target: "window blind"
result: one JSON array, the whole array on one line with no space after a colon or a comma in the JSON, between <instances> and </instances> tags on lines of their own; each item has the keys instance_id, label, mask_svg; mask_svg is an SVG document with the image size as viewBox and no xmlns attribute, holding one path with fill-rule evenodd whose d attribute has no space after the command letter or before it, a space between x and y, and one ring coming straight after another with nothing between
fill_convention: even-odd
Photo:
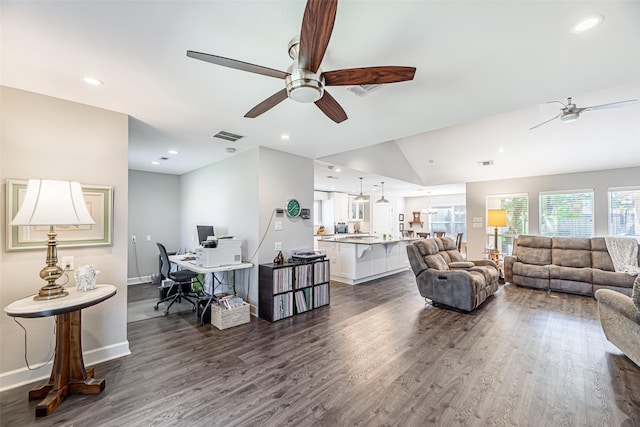
<instances>
[{"instance_id":1,"label":"window blind","mask_svg":"<svg viewBox=\"0 0 640 427\"><path fill-rule=\"evenodd\" d=\"M640 187L627 187L625 188L615 188L609 189L609 208L608 212L609 230L609 236L615 236L634 237L640 241Z\"/></svg>"},{"instance_id":2,"label":"window blind","mask_svg":"<svg viewBox=\"0 0 640 427\"><path fill-rule=\"evenodd\" d=\"M540 193L540 234L544 236L555 237L553 236L572 237L592 237L594 230L593 216L594 208L594 194L593 190L579 190L581 191L568 192Z\"/></svg>"}]
</instances>

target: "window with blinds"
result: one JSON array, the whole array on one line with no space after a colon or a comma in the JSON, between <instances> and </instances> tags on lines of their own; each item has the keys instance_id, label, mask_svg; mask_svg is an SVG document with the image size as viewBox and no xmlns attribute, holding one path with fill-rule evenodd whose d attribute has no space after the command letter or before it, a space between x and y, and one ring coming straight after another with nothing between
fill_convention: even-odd
<instances>
[{"instance_id":1,"label":"window with blinds","mask_svg":"<svg viewBox=\"0 0 640 427\"><path fill-rule=\"evenodd\" d=\"M529 214L528 197L528 193L518 193L514 194L492 195L486 197L486 211L496 209L501 209L506 211L507 219L507 227L498 227L499 233L499 249L501 253L508 254L512 254L513 242L520 234L529 234L528 222ZM494 230L492 227L487 227L487 241L486 246L493 249ZM488 218L488 211L486 215Z\"/></svg>"},{"instance_id":2,"label":"window with blinds","mask_svg":"<svg viewBox=\"0 0 640 427\"><path fill-rule=\"evenodd\" d=\"M640 241L640 187L626 187L624 188L615 188L609 189L609 211L608 209L609 233L610 236L617 236L634 237Z\"/></svg>"},{"instance_id":3,"label":"window with blinds","mask_svg":"<svg viewBox=\"0 0 640 427\"><path fill-rule=\"evenodd\" d=\"M544 236L553 237L557 236L566 237L592 237L594 232L593 212L594 212L594 190L580 190L572 192L564 192L540 193L540 234Z\"/></svg>"}]
</instances>

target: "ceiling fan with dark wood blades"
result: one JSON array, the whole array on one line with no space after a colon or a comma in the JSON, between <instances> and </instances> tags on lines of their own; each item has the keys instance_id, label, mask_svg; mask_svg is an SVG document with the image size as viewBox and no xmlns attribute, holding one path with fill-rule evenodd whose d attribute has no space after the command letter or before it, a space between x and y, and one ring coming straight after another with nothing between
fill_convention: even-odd
<instances>
[{"instance_id":1,"label":"ceiling fan with dark wood blades","mask_svg":"<svg viewBox=\"0 0 640 427\"><path fill-rule=\"evenodd\" d=\"M383 84L412 80L416 71L415 67L389 66L364 67L323 72L320 67L332 33L337 9L338 0L308 0L304 12L300 36L295 38L289 43L288 52L293 62L285 72L241 61L214 55L187 50L187 56L214 64L285 80L285 88L279 91L257 105L244 115L252 119L264 113L288 98L305 103L314 102L323 113L338 124L347 119L346 113L334 98L325 90L325 86L341 86Z\"/></svg>"}]
</instances>

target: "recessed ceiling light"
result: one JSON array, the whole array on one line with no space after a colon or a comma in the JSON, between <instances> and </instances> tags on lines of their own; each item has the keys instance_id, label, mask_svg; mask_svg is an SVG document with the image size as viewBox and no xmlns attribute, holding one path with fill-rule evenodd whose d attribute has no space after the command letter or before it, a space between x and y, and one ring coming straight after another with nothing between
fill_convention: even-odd
<instances>
[{"instance_id":1,"label":"recessed ceiling light","mask_svg":"<svg viewBox=\"0 0 640 427\"><path fill-rule=\"evenodd\" d=\"M335 169L335 172L341 172L341 170L342 169L339 168Z\"/></svg>"},{"instance_id":2,"label":"recessed ceiling light","mask_svg":"<svg viewBox=\"0 0 640 427\"><path fill-rule=\"evenodd\" d=\"M168 150L168 153L174 155L178 154L178 151L174 150Z\"/></svg>"},{"instance_id":3,"label":"recessed ceiling light","mask_svg":"<svg viewBox=\"0 0 640 427\"><path fill-rule=\"evenodd\" d=\"M104 83L102 81L96 78L87 76L83 78L84 82L91 85L96 86L100 86Z\"/></svg>"},{"instance_id":4,"label":"recessed ceiling light","mask_svg":"<svg viewBox=\"0 0 640 427\"><path fill-rule=\"evenodd\" d=\"M573 33L580 33L586 31L595 27L601 23L605 18L601 15L594 15L586 18L582 19L572 26L571 31Z\"/></svg>"},{"instance_id":5,"label":"recessed ceiling light","mask_svg":"<svg viewBox=\"0 0 640 427\"><path fill-rule=\"evenodd\" d=\"M287 134L282 134L281 137L282 140L289 140L290 138L291 137Z\"/></svg>"},{"instance_id":6,"label":"recessed ceiling light","mask_svg":"<svg viewBox=\"0 0 640 427\"><path fill-rule=\"evenodd\" d=\"M156 165L160 165L160 162L158 161L151 161L151 164Z\"/></svg>"}]
</instances>

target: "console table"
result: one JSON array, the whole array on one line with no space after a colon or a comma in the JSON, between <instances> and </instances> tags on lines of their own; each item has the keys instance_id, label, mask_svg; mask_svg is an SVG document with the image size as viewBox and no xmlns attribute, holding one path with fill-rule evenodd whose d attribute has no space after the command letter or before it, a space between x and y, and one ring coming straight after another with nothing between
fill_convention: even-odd
<instances>
[{"instance_id":1,"label":"console table","mask_svg":"<svg viewBox=\"0 0 640 427\"><path fill-rule=\"evenodd\" d=\"M94 368L86 370L83 360L81 340L81 310L99 303L111 297L116 294L116 287L108 284L96 285L95 289L84 292L67 287L69 295L65 297L48 300L37 301L31 296L14 302L3 308L7 315L14 317L31 318L55 316L56 328L56 344L52 370L50 379L44 384L29 391L29 400L43 399L36 407L36 417L46 416L56 409L67 395L72 393L89 394L98 394L105 389L105 379L94 378Z\"/></svg>"}]
</instances>

